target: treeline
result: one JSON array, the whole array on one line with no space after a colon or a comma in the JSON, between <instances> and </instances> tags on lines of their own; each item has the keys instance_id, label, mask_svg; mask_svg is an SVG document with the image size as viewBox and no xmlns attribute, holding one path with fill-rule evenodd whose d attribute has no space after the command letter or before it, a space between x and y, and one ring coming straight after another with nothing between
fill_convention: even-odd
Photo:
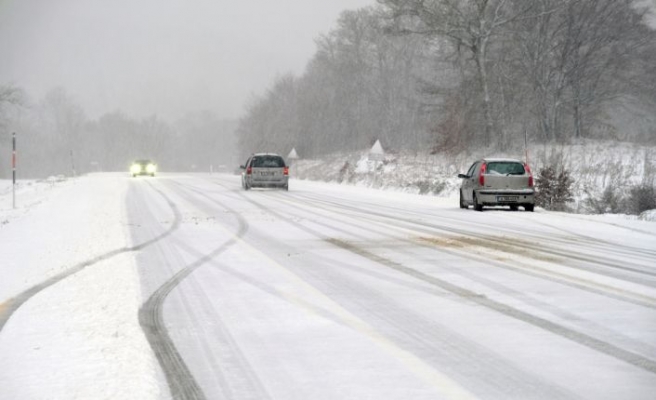
<instances>
[{"instance_id":1,"label":"treeline","mask_svg":"<svg viewBox=\"0 0 656 400\"><path fill-rule=\"evenodd\" d=\"M611 138L653 142L656 138L656 126L645 124L629 132L624 131L619 120L635 114L656 115L656 32L646 24L647 9L639 7L641 2L630 0L380 0L378 5L343 13L333 31L316 39L317 50L302 76L286 75L278 78L267 92L252 101L238 126L238 144L242 154L258 151L274 151L286 154L293 146L304 158L332 152L365 149L379 138L386 148L440 151L460 151L476 145L503 148L523 146L525 134L533 141L567 141L577 138Z\"/></svg>"},{"instance_id":2,"label":"treeline","mask_svg":"<svg viewBox=\"0 0 656 400\"><path fill-rule=\"evenodd\" d=\"M11 177L11 132L17 132L19 174L20 178L39 178L61 174L69 176L93 172L116 171L128 171L130 163L136 159L151 159L157 162L161 171L209 171L211 166L216 170L223 168L232 170L237 162L234 158L236 122L221 120L208 111L192 114L173 122L168 122L157 116L137 119L118 111L105 114L96 119L89 119L80 105L62 88L53 89L41 100L34 102L19 88L7 85L0 85L0 179Z\"/></svg>"}]
</instances>

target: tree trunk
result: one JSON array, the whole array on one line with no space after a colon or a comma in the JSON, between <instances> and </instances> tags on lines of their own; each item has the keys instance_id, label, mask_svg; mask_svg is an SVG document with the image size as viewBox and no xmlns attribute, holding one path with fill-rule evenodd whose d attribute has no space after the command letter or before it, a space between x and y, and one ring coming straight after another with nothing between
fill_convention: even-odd
<instances>
[{"instance_id":1,"label":"tree trunk","mask_svg":"<svg viewBox=\"0 0 656 400\"><path fill-rule=\"evenodd\" d=\"M574 115L575 129L575 138L580 139L582 135L582 117L580 97L577 89L576 97L574 103L573 111Z\"/></svg>"},{"instance_id":2,"label":"tree trunk","mask_svg":"<svg viewBox=\"0 0 656 400\"><path fill-rule=\"evenodd\" d=\"M489 147L493 131L493 125L491 107L491 103L489 91L489 87L486 64L485 62L486 54L486 48L487 40L484 38L480 38L478 47L475 45L472 50L474 52L479 80L483 97L483 103L485 123L484 142L485 147Z\"/></svg>"}]
</instances>

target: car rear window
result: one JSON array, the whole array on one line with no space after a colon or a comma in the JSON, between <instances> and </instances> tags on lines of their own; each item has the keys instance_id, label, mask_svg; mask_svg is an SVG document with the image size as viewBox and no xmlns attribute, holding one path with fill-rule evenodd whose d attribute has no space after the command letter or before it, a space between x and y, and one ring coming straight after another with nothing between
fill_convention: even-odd
<instances>
[{"instance_id":1,"label":"car rear window","mask_svg":"<svg viewBox=\"0 0 656 400\"><path fill-rule=\"evenodd\" d=\"M486 170L487 170L487 174L510 175L522 175L526 172L522 163L516 162L488 162Z\"/></svg>"},{"instance_id":2,"label":"car rear window","mask_svg":"<svg viewBox=\"0 0 656 400\"><path fill-rule=\"evenodd\" d=\"M281 168L286 166L282 157L276 156L259 156L254 158L252 163L252 167L257 168Z\"/></svg>"}]
</instances>

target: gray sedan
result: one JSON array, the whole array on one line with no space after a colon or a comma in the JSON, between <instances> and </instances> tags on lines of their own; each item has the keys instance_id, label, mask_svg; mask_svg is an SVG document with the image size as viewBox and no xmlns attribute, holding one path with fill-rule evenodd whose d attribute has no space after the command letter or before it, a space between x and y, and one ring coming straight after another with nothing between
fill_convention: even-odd
<instances>
[{"instance_id":1,"label":"gray sedan","mask_svg":"<svg viewBox=\"0 0 656 400\"><path fill-rule=\"evenodd\" d=\"M461 174L457 176L463 180L460 190L460 208L466 209L470 204L478 211L482 211L484 206L509 206L511 210L517 210L520 205L527 211L534 211L534 182L532 174L528 165L519 160L509 159L486 158L474 162L466 174Z\"/></svg>"},{"instance_id":2,"label":"gray sedan","mask_svg":"<svg viewBox=\"0 0 656 400\"><path fill-rule=\"evenodd\" d=\"M246 190L256 187L276 187L288 190L289 169L284 160L280 155L272 153L258 153L251 156L244 165L240 166L243 170L242 177L242 187Z\"/></svg>"}]
</instances>

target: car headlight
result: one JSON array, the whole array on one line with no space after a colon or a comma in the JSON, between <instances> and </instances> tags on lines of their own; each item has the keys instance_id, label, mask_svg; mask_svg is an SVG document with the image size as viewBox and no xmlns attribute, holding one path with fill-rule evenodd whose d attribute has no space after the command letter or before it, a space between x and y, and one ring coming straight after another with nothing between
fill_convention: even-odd
<instances>
[{"instance_id":1,"label":"car headlight","mask_svg":"<svg viewBox=\"0 0 656 400\"><path fill-rule=\"evenodd\" d=\"M138 164L133 164L130 168L131 173L136 174L140 173L141 171L141 166Z\"/></svg>"},{"instance_id":2,"label":"car headlight","mask_svg":"<svg viewBox=\"0 0 656 400\"><path fill-rule=\"evenodd\" d=\"M146 172L150 174L155 173L156 171L156 165L152 164L148 164L146 167Z\"/></svg>"}]
</instances>

